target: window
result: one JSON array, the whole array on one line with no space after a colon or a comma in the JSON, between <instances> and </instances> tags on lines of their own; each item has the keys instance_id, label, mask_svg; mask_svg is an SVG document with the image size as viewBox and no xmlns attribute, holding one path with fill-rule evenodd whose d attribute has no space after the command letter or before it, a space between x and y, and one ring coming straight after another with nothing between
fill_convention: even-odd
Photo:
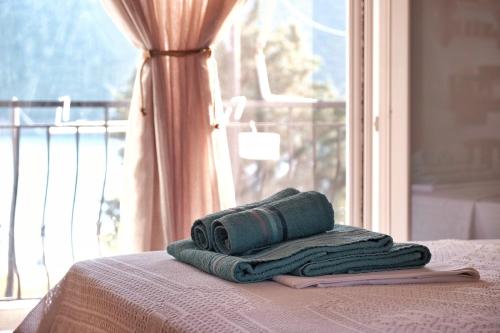
<instances>
[{"instance_id":1,"label":"window","mask_svg":"<svg viewBox=\"0 0 500 333\"><path fill-rule=\"evenodd\" d=\"M114 252L114 239L119 218L119 205L118 198L123 151L124 133L131 82L135 73L137 52L116 28L104 11L98 0L80 1L50 1L23 0L0 2L0 87L0 196L0 297L36 297L44 294L48 286L53 285L74 261ZM15 232L9 237L10 229Z\"/></svg>"},{"instance_id":2,"label":"window","mask_svg":"<svg viewBox=\"0 0 500 333\"><path fill-rule=\"evenodd\" d=\"M343 223L345 219L346 181L346 111L345 104L347 73L346 56L346 1L264 1L247 1L241 16L230 30L216 46L215 52L217 57L221 90L229 112L228 136L237 203L259 200L281 188L290 186L305 190L317 190L325 193L334 204L337 222Z\"/></svg>"},{"instance_id":3,"label":"window","mask_svg":"<svg viewBox=\"0 0 500 333\"><path fill-rule=\"evenodd\" d=\"M0 87L0 220L0 295L5 299L39 297L55 284L74 261L115 253L120 216L118 194L120 190L127 109L136 68L138 52L121 34L103 10L98 0L41 2L34 0L21 0L14 2L0 2ZM267 1L247 1L241 17L215 47L222 93L226 111L232 168L238 203L258 200L284 187L292 186L304 190L317 190L325 193L334 204L337 224L345 222L346 186L346 100L347 75L346 52L347 45L346 28L347 1L316 0L308 2L293 0Z\"/></svg>"}]
</instances>

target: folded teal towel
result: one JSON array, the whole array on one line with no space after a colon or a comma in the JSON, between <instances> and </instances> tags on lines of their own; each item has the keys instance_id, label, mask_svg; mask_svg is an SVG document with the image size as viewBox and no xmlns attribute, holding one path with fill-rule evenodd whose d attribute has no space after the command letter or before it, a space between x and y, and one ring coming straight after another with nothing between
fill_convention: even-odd
<instances>
[{"instance_id":1,"label":"folded teal towel","mask_svg":"<svg viewBox=\"0 0 500 333\"><path fill-rule=\"evenodd\" d=\"M312 191L301 193L255 208L227 215L216 220L212 225L215 252L234 255L247 253L251 251L260 250L270 245L325 232L331 230L334 225L334 214L332 206L326 197L319 192Z\"/></svg>"},{"instance_id":2,"label":"folded teal towel","mask_svg":"<svg viewBox=\"0 0 500 333\"><path fill-rule=\"evenodd\" d=\"M407 243L395 243L388 251L376 253L354 253L351 255L346 255L342 253L333 253L314 259L291 272L292 275L307 276L317 276L330 274L357 273L398 269L404 269L423 266L430 261L431 254L428 248L422 245Z\"/></svg>"},{"instance_id":3,"label":"folded teal towel","mask_svg":"<svg viewBox=\"0 0 500 333\"><path fill-rule=\"evenodd\" d=\"M191 229L191 238L200 249L209 250L213 250L214 244L211 226L214 221L226 215L250 209L270 203L299 193L298 190L291 188L287 188L261 201L244 205L214 213L206 216L195 221Z\"/></svg>"},{"instance_id":4,"label":"folded teal towel","mask_svg":"<svg viewBox=\"0 0 500 333\"><path fill-rule=\"evenodd\" d=\"M244 256L231 256L209 251L199 250L191 240L185 240L172 243L167 248L167 252L180 261L194 266L201 270L227 280L237 282L255 282L269 279L276 275L291 273L298 273L306 276L317 275L323 264L327 267L340 267L335 273L343 273L414 267L425 265L430 259L430 254L427 250L421 251L423 247L410 244L405 252L399 252L397 245L396 252L405 256L394 256L390 250L393 244L392 237L363 229L347 226L335 225L334 230L312 236L293 240L276 244L259 252ZM318 267L305 265L315 263ZM376 254L379 256L369 256Z\"/></svg>"}]
</instances>

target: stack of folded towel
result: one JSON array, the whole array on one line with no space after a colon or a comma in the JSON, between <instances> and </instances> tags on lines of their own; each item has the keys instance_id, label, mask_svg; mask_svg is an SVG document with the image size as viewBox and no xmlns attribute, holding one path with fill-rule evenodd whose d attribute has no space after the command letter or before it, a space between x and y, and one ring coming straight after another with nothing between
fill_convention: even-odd
<instances>
[{"instance_id":1,"label":"stack of folded towel","mask_svg":"<svg viewBox=\"0 0 500 333\"><path fill-rule=\"evenodd\" d=\"M329 274L345 274L422 267L430 261L430 251L424 246L416 244L394 244L390 236L358 228L334 224L334 212L331 204L323 194L314 191L300 192L294 189L285 189L262 201L215 213L194 222L192 229L192 240L185 240L174 242L167 247L167 252L177 259L221 278L236 282L256 282L270 279L278 275L285 274L300 276L317 276Z\"/></svg>"}]
</instances>

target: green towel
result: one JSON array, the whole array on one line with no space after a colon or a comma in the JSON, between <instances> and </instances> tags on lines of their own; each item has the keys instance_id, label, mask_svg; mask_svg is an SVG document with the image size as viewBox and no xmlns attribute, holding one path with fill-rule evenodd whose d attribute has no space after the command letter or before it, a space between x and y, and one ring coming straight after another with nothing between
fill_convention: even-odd
<instances>
[{"instance_id":1,"label":"green towel","mask_svg":"<svg viewBox=\"0 0 500 333\"><path fill-rule=\"evenodd\" d=\"M348 226L336 225L332 231L312 236L279 243L256 253L244 256L232 256L198 249L191 240L184 240L172 243L167 248L167 252L180 261L196 267L201 270L227 280L237 282L256 282L266 280L280 274L297 273L307 276L317 275L320 270L326 270L325 267L341 267L336 273L343 273L414 267L424 266L430 259L430 254L428 250L422 251L421 246L411 245L401 245L407 249L403 252L398 252L399 244L396 248L396 257L391 249L393 244L392 237L362 229Z\"/></svg>"},{"instance_id":2,"label":"green towel","mask_svg":"<svg viewBox=\"0 0 500 333\"><path fill-rule=\"evenodd\" d=\"M428 248L422 245L407 243L395 243L388 251L368 254L360 253L355 253L348 255L332 253L312 260L291 272L292 275L307 276L316 276L332 274L355 273L413 268L426 265L430 260L431 254Z\"/></svg>"},{"instance_id":3,"label":"green towel","mask_svg":"<svg viewBox=\"0 0 500 333\"><path fill-rule=\"evenodd\" d=\"M331 230L334 225L334 214L332 206L326 197L318 192L312 191L301 193L252 209L241 212L230 214L216 220L212 225L215 252L234 255L243 254L263 248L273 244L321 233Z\"/></svg>"},{"instance_id":4,"label":"green towel","mask_svg":"<svg viewBox=\"0 0 500 333\"><path fill-rule=\"evenodd\" d=\"M261 201L244 205L210 214L195 221L191 229L191 238L200 249L207 250L213 250L214 244L211 226L214 221L226 215L254 208L260 206L297 194L299 191L293 188L287 188Z\"/></svg>"}]
</instances>

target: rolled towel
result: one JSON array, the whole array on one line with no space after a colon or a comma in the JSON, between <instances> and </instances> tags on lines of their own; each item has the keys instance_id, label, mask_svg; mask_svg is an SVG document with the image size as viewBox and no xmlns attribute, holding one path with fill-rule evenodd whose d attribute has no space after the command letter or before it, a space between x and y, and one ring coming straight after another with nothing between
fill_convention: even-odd
<instances>
[{"instance_id":1,"label":"rolled towel","mask_svg":"<svg viewBox=\"0 0 500 333\"><path fill-rule=\"evenodd\" d=\"M325 232L332 229L334 225L334 212L331 204L323 194L313 191L297 194L259 207L228 215L216 220L212 225L215 251L226 254L236 255L258 250L276 243L282 242Z\"/></svg>"},{"instance_id":2,"label":"rolled towel","mask_svg":"<svg viewBox=\"0 0 500 333\"><path fill-rule=\"evenodd\" d=\"M312 236L279 243L263 250L246 256L236 256L226 255L211 251L200 250L191 240L185 240L174 242L167 247L167 252L178 260L191 265L208 273L227 280L241 283L263 281L277 275L290 273L316 259L320 261L322 257L335 254L337 259L341 260L356 255L361 261L360 254L367 255L388 252L393 243L390 236L373 232L363 229L335 224L334 230ZM360 267L357 262L352 262L344 266L342 273L347 273L352 268L356 269ZM329 265L336 265L334 261L330 260Z\"/></svg>"},{"instance_id":3,"label":"rolled towel","mask_svg":"<svg viewBox=\"0 0 500 333\"><path fill-rule=\"evenodd\" d=\"M198 248L205 250L213 250L214 245L211 227L214 221L226 215L250 209L270 203L299 193L299 191L293 188L286 188L261 201L256 202L217 212L206 216L195 221L191 229L191 238Z\"/></svg>"}]
</instances>

